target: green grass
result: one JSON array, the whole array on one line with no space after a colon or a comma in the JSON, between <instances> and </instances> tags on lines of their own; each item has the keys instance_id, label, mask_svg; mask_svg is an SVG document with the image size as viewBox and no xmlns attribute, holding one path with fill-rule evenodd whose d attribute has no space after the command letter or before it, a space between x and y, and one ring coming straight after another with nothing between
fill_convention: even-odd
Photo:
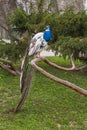
<instances>
[{"instance_id":1,"label":"green grass","mask_svg":"<svg viewBox=\"0 0 87 130\"><path fill-rule=\"evenodd\" d=\"M10 109L15 108L19 100L20 96L19 81L19 77L15 77L4 71L5 70L0 69L0 130L87 130L87 97L83 96L76 92L47 78L41 74L37 71L35 72L29 94L22 108L18 113L14 113L8 112ZM73 71L68 72L56 69L54 69L51 67L42 62L38 64L43 67L46 71L50 72L55 75L63 79L67 80L76 84L83 88L87 89L87 77L79 72L71 72ZM49 59L61 65L67 66L71 66L68 60L64 60L61 58L53 57L49 58ZM79 64L79 62L76 63Z\"/></svg>"}]
</instances>

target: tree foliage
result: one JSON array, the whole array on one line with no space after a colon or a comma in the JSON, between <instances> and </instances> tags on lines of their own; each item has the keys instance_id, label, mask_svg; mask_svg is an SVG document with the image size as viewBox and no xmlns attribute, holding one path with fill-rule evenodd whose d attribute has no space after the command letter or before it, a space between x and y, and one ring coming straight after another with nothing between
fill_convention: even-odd
<instances>
[{"instance_id":1,"label":"tree foliage","mask_svg":"<svg viewBox=\"0 0 87 130\"><path fill-rule=\"evenodd\" d=\"M55 43L54 50L56 50L56 54L58 54L58 51L59 53L60 51L65 58L68 54L70 56L73 52L73 55L75 59L79 58L80 55L84 56L85 54L87 57L87 38L82 38L78 37L74 38L69 36L65 37L64 36L60 36L58 41Z\"/></svg>"},{"instance_id":2,"label":"tree foliage","mask_svg":"<svg viewBox=\"0 0 87 130\"><path fill-rule=\"evenodd\" d=\"M67 9L64 11L57 12L53 12L49 13L48 11L43 9L44 1L42 0L38 2L38 11L34 10L34 9L28 14L22 9L24 8L19 8L15 10L12 13L9 18L9 22L12 28L11 34L13 35L13 40L15 41L12 48L14 48L12 51L17 55L21 57L24 49L29 44L27 44L29 39L32 35L32 34L40 31L44 31L44 27L49 24L51 27L53 35L53 38L51 46L52 50L56 51L56 55L59 51L63 54L64 58L66 55L71 55L69 54L74 53L74 57L77 58L78 58L79 53L84 54L86 57L87 55L87 51L86 53L87 47L87 37L86 39L87 33L87 15L85 11L81 11L77 12L72 8ZM25 37L24 35L26 31L28 32L28 36ZM17 60L17 58L15 55L14 58L15 56ZM22 49L21 47L22 44Z\"/></svg>"},{"instance_id":3,"label":"tree foliage","mask_svg":"<svg viewBox=\"0 0 87 130\"><path fill-rule=\"evenodd\" d=\"M73 53L74 54L74 58L78 58L80 53L83 57L83 54L86 58L87 56L87 37L86 39L87 33L87 15L85 11L81 11L77 13L75 11L68 9L70 10L67 10L61 14L57 14L57 13L47 15L44 19L45 23L50 24L51 28L52 28L53 36L53 40L54 44L52 46L52 50L54 50L57 55L59 51L61 52L64 57Z\"/></svg>"}]
</instances>

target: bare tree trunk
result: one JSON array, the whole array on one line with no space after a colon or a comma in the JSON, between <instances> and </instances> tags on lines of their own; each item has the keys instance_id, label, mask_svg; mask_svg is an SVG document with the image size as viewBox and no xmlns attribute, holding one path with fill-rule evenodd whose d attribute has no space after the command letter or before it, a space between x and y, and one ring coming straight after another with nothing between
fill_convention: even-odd
<instances>
[{"instance_id":1,"label":"bare tree trunk","mask_svg":"<svg viewBox=\"0 0 87 130\"><path fill-rule=\"evenodd\" d=\"M10 35L10 26L7 22L8 15L10 11L12 11L17 8L17 0L0 0L0 25L6 32L7 36Z\"/></svg>"},{"instance_id":2,"label":"bare tree trunk","mask_svg":"<svg viewBox=\"0 0 87 130\"><path fill-rule=\"evenodd\" d=\"M84 1L82 0L75 0L76 7L78 11L83 10L84 10Z\"/></svg>"},{"instance_id":3,"label":"bare tree trunk","mask_svg":"<svg viewBox=\"0 0 87 130\"><path fill-rule=\"evenodd\" d=\"M14 10L17 8L17 0L10 0L8 1L9 9L9 10L13 11Z\"/></svg>"},{"instance_id":4,"label":"bare tree trunk","mask_svg":"<svg viewBox=\"0 0 87 130\"><path fill-rule=\"evenodd\" d=\"M7 31L8 32L9 31L7 27L3 25L1 24L3 23L0 23L0 27Z\"/></svg>"},{"instance_id":5,"label":"bare tree trunk","mask_svg":"<svg viewBox=\"0 0 87 130\"><path fill-rule=\"evenodd\" d=\"M58 12L59 12L58 1L56 0L54 0L55 7L55 11Z\"/></svg>"}]
</instances>

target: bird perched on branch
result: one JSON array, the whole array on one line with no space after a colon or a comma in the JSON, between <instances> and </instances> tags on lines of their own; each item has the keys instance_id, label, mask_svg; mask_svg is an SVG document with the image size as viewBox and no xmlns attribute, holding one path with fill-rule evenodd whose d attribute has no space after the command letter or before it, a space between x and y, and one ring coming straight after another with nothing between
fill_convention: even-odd
<instances>
[{"instance_id":1,"label":"bird perched on branch","mask_svg":"<svg viewBox=\"0 0 87 130\"><path fill-rule=\"evenodd\" d=\"M52 38L52 35L51 30L49 25L47 26L46 27L44 32L40 32L34 35L34 36L31 41L29 48L29 56L36 55L38 58L40 56L40 52L47 47L48 43Z\"/></svg>"}]
</instances>

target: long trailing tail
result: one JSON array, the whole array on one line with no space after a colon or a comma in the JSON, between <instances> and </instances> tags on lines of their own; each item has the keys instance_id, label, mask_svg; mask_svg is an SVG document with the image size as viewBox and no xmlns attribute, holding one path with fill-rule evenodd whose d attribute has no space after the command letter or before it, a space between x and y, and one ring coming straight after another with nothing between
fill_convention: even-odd
<instances>
[{"instance_id":1,"label":"long trailing tail","mask_svg":"<svg viewBox=\"0 0 87 130\"><path fill-rule=\"evenodd\" d=\"M23 92L25 81L24 82L26 70L27 60L29 49L29 47L27 47L25 51L24 57L22 61L21 69L20 82L20 86L21 92Z\"/></svg>"},{"instance_id":2,"label":"long trailing tail","mask_svg":"<svg viewBox=\"0 0 87 130\"><path fill-rule=\"evenodd\" d=\"M21 98L20 98L18 103L15 109L14 108L14 112L17 112L22 106L23 105L26 98L28 94L29 90L32 80L34 72L34 70L30 65L30 68L29 65L28 61L29 63L29 59L30 61L32 57L29 57L28 52L29 54L29 47L27 47L25 51L25 52L22 63L21 68L20 83L21 94ZM28 66L29 68L29 69L28 70Z\"/></svg>"},{"instance_id":3,"label":"long trailing tail","mask_svg":"<svg viewBox=\"0 0 87 130\"><path fill-rule=\"evenodd\" d=\"M21 68L20 81L20 85L21 93L22 93L25 87L26 81L27 73L30 73L26 71L29 71L27 69L29 64L28 63L32 58L34 56L29 56L29 51L30 41L29 44L25 51L25 53L22 61Z\"/></svg>"},{"instance_id":4,"label":"long trailing tail","mask_svg":"<svg viewBox=\"0 0 87 130\"><path fill-rule=\"evenodd\" d=\"M30 70L30 73L27 75L25 87L24 86L23 91L20 99L18 103L18 104L14 110L14 112L16 112L20 110L24 103L24 101L25 101L29 91L29 89L31 85L32 80L34 72L34 69L32 67Z\"/></svg>"}]
</instances>

